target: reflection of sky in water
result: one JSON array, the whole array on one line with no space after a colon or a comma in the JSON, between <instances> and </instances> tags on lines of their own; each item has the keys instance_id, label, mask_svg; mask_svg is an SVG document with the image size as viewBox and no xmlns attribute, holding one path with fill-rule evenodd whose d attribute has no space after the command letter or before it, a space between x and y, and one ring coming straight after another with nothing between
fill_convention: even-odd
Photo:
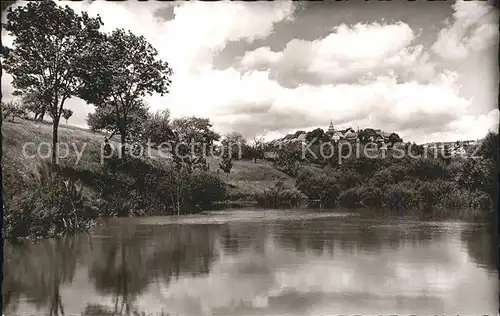
<instances>
[{"instance_id":1,"label":"reflection of sky in water","mask_svg":"<svg viewBox=\"0 0 500 316\"><path fill-rule=\"evenodd\" d=\"M294 213L291 221L287 212L236 212L226 215L218 213L212 218L205 216L186 217L176 220L162 218L126 219L120 222L118 232L126 232L139 222L140 235L132 237L135 242L141 240L131 255L145 257L144 263L164 253L156 266L129 266L128 270L149 269L149 286L135 300L134 305L140 310L153 313L163 310L175 315L195 316L210 315L315 315L360 314L364 315L393 314L458 314L465 315L496 314L498 277L480 267L470 256L471 249L481 248L481 239L476 238L471 246L461 233L467 225L450 222L425 222L407 220L401 225L398 218L394 221L379 220L363 222L355 216L337 217L322 213ZM117 243L116 237L106 238L110 232L104 229L94 232L93 248L80 257L72 283L61 286L60 291L66 314L80 314L88 303L114 306L113 296L98 293L89 277L90 268L97 258L107 258L111 252L105 252L103 246ZM186 266L201 258L208 248L213 248L213 256L208 274L193 275L189 267L172 276L167 285L161 268L177 265L169 254L181 257L181 265ZM32 305L21 301L16 314L43 314ZM118 254L111 262L117 263L120 259Z\"/></svg>"},{"instance_id":2,"label":"reflection of sky in water","mask_svg":"<svg viewBox=\"0 0 500 316\"><path fill-rule=\"evenodd\" d=\"M243 315L254 309L252 313L260 314L259 309L267 309L280 315L304 312L310 315L362 312L369 313L371 304L378 305L377 313L389 312L416 312L415 308L428 312L453 312L467 305L468 300L463 288L470 284L476 301L481 294L481 299L490 300L474 304L469 311L480 306L483 310L475 312L491 312L496 297L491 293L494 289L481 270L471 265L468 255L457 240L458 236L454 233L442 240L421 248L402 245L398 250L387 249L379 254L368 254L358 253L353 256L336 249L334 255L324 255L297 253L276 246L272 239L267 240L265 256L256 257L250 253L242 253L235 255L223 255L215 262L209 275L197 277L183 276L166 287L160 286L165 305L184 315L211 315L211 313L229 315ZM303 301L302 306L297 311L287 308L287 304L278 303L287 300L291 307L295 301Z\"/></svg>"}]
</instances>

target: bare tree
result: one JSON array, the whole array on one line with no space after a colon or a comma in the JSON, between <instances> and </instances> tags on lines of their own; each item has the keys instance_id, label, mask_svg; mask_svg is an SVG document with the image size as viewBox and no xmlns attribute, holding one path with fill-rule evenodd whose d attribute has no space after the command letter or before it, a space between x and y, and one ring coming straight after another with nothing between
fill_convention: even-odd
<instances>
[{"instance_id":1,"label":"bare tree","mask_svg":"<svg viewBox=\"0 0 500 316\"><path fill-rule=\"evenodd\" d=\"M257 160L257 159L261 159L263 158L264 150L265 134L261 134L263 135L258 135L254 136L252 141L251 144L251 152L252 158L256 164Z\"/></svg>"}]
</instances>

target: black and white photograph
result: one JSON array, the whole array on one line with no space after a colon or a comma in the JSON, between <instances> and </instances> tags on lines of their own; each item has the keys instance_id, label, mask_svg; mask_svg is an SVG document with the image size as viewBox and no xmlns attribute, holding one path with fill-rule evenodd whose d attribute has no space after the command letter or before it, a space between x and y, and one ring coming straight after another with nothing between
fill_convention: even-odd
<instances>
[{"instance_id":1,"label":"black and white photograph","mask_svg":"<svg viewBox=\"0 0 500 316\"><path fill-rule=\"evenodd\" d=\"M404 0L276 1L13 1L1 1L1 92L2 316L196 316L499 315L498 227L499 171L499 8L492 0L408 1Z\"/></svg>"}]
</instances>

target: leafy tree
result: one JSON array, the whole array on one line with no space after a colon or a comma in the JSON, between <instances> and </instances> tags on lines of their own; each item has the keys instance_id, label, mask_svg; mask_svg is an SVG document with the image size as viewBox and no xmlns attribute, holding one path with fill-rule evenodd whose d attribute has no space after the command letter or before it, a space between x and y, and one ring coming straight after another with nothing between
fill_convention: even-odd
<instances>
[{"instance_id":1,"label":"leafy tree","mask_svg":"<svg viewBox=\"0 0 500 316\"><path fill-rule=\"evenodd\" d=\"M310 199L320 200L320 207L327 206L333 206L340 192L340 187L337 183L336 179L327 175L323 173L319 174L315 174L310 171L304 171L298 175L296 183L296 187Z\"/></svg>"},{"instance_id":2,"label":"leafy tree","mask_svg":"<svg viewBox=\"0 0 500 316\"><path fill-rule=\"evenodd\" d=\"M489 193L492 197L495 193L494 190L497 185L496 183L498 175L497 167L492 160L488 159L467 159L465 163L461 172L459 173L457 181L460 186L468 189L472 191L476 190L480 190Z\"/></svg>"},{"instance_id":3,"label":"leafy tree","mask_svg":"<svg viewBox=\"0 0 500 316\"><path fill-rule=\"evenodd\" d=\"M220 135L213 130L212 127L213 126L209 118L203 118L192 116L190 117L184 117L173 120L172 124L173 128L176 132L180 138L188 142L194 141L192 142L203 143L207 145L211 145L215 141L220 140Z\"/></svg>"},{"instance_id":4,"label":"leafy tree","mask_svg":"<svg viewBox=\"0 0 500 316\"><path fill-rule=\"evenodd\" d=\"M67 124L67 122L69 118L73 115L73 111L69 109L63 109L63 111L62 115L66 122L66 126Z\"/></svg>"},{"instance_id":5,"label":"leafy tree","mask_svg":"<svg viewBox=\"0 0 500 316\"><path fill-rule=\"evenodd\" d=\"M2 103L2 108L3 116L6 118L11 117L11 121L14 122L16 117L20 118L26 116L26 111L22 104L20 102L16 101L10 101L8 102Z\"/></svg>"},{"instance_id":6,"label":"leafy tree","mask_svg":"<svg viewBox=\"0 0 500 316\"><path fill-rule=\"evenodd\" d=\"M277 158L274 162L275 168L286 173L286 174L290 175L294 177L298 175L299 164L302 160L302 151L299 144L287 144L283 146L277 150Z\"/></svg>"},{"instance_id":7,"label":"leafy tree","mask_svg":"<svg viewBox=\"0 0 500 316\"><path fill-rule=\"evenodd\" d=\"M444 147L442 151L440 152L440 156L439 156L442 161L447 165L451 162L451 151L448 145L444 145Z\"/></svg>"},{"instance_id":8,"label":"leafy tree","mask_svg":"<svg viewBox=\"0 0 500 316\"><path fill-rule=\"evenodd\" d=\"M167 62L157 59L158 52L144 37L135 35L122 29L118 29L107 35L100 45L94 49L94 53L90 59L92 67L83 76L86 83L85 88L81 92L81 97L96 106L106 119L107 126L111 121L121 137L121 155L125 156L125 144L129 137L133 116L142 111L137 108L142 106L141 97L155 93L163 95L168 92L172 71Z\"/></svg>"},{"instance_id":9,"label":"leafy tree","mask_svg":"<svg viewBox=\"0 0 500 316\"><path fill-rule=\"evenodd\" d=\"M361 183L363 180L362 176L356 172L350 169L344 169L346 170L342 170L340 174L337 178L337 179L340 184L342 189L344 190L355 186Z\"/></svg>"},{"instance_id":10,"label":"leafy tree","mask_svg":"<svg viewBox=\"0 0 500 316\"><path fill-rule=\"evenodd\" d=\"M431 181L439 179L449 180L449 174L446 166L441 159L425 158L420 158L418 159L410 159L407 168L407 176L415 178L426 181Z\"/></svg>"},{"instance_id":11,"label":"leafy tree","mask_svg":"<svg viewBox=\"0 0 500 316\"><path fill-rule=\"evenodd\" d=\"M148 119L148 106L141 100L135 100L128 110L126 120L125 120L123 116L117 115L113 108L103 106L97 107L95 112L88 114L87 123L92 131L105 131L110 133L109 138L113 137L117 133L122 133L127 136L124 141L122 137L122 158L125 151L125 147L126 141L132 141L137 140L142 136L143 126L144 122Z\"/></svg>"},{"instance_id":12,"label":"leafy tree","mask_svg":"<svg viewBox=\"0 0 500 316\"><path fill-rule=\"evenodd\" d=\"M382 188L383 188L392 184L393 184L393 176L390 170L388 169L382 169L374 174L370 179L370 183L373 187Z\"/></svg>"},{"instance_id":13,"label":"leafy tree","mask_svg":"<svg viewBox=\"0 0 500 316\"><path fill-rule=\"evenodd\" d=\"M22 93L21 98L21 102L23 103L26 110L34 114L34 121L42 121L46 113L48 105L47 102L44 102L43 97L39 91L35 90L29 90Z\"/></svg>"},{"instance_id":14,"label":"leafy tree","mask_svg":"<svg viewBox=\"0 0 500 316\"><path fill-rule=\"evenodd\" d=\"M143 138L148 141L149 141L154 145L159 145L159 144L171 141L175 139L175 135L172 130L171 126L170 115L170 110L165 110L163 111L159 111L154 114L149 114L143 125Z\"/></svg>"},{"instance_id":15,"label":"leafy tree","mask_svg":"<svg viewBox=\"0 0 500 316\"><path fill-rule=\"evenodd\" d=\"M322 144L320 143L322 143L330 140L328 136L328 135L325 134L324 130L320 128L317 128L312 131L308 132L306 135L306 142L309 143L313 141L314 139L314 143Z\"/></svg>"},{"instance_id":16,"label":"leafy tree","mask_svg":"<svg viewBox=\"0 0 500 316\"><path fill-rule=\"evenodd\" d=\"M371 129L365 129L358 132L358 137L361 143L363 143L363 144L368 142L371 135Z\"/></svg>"},{"instance_id":17,"label":"leafy tree","mask_svg":"<svg viewBox=\"0 0 500 316\"><path fill-rule=\"evenodd\" d=\"M13 106L12 101L8 102L1 102L2 116L2 121L4 118L6 119L10 116L13 110Z\"/></svg>"},{"instance_id":18,"label":"leafy tree","mask_svg":"<svg viewBox=\"0 0 500 316\"><path fill-rule=\"evenodd\" d=\"M498 166L500 161L499 154L499 134L497 133L489 132L486 136L482 141L480 146L477 151L476 155L483 157L486 161L482 162L484 171L490 181L490 186L485 185L487 191L493 199L498 192L499 182L499 171Z\"/></svg>"},{"instance_id":19,"label":"leafy tree","mask_svg":"<svg viewBox=\"0 0 500 316\"><path fill-rule=\"evenodd\" d=\"M223 152L230 154L231 157L235 159L245 158L249 156L249 147L245 138L240 133L236 132L232 132L227 134L221 142L223 148Z\"/></svg>"},{"instance_id":20,"label":"leafy tree","mask_svg":"<svg viewBox=\"0 0 500 316\"><path fill-rule=\"evenodd\" d=\"M416 156L420 156L424 154L425 150L423 146L422 145L418 145L414 142L410 144L409 150L412 154ZM400 142L397 142L392 145L397 144Z\"/></svg>"},{"instance_id":21,"label":"leafy tree","mask_svg":"<svg viewBox=\"0 0 500 316\"><path fill-rule=\"evenodd\" d=\"M491 160L495 163L498 164L499 160L499 140L498 133L489 132L486 136L481 142L478 149L477 148L476 156L480 156Z\"/></svg>"},{"instance_id":22,"label":"leafy tree","mask_svg":"<svg viewBox=\"0 0 500 316\"><path fill-rule=\"evenodd\" d=\"M2 24L9 35L14 37L13 48L2 48L4 60L3 67L5 71L13 76L13 85L17 93L25 91L36 91L47 106L53 121L53 140L52 161L56 164L58 133L59 122L66 100L77 95L82 85L80 77L83 68L92 68L85 62L89 52L93 49L101 37L99 29L102 24L100 17L94 18L89 17L87 13L77 14L68 6L59 8L54 1L42 0L44 1L29 2L24 6L8 9L6 22Z\"/></svg>"},{"instance_id":23,"label":"leafy tree","mask_svg":"<svg viewBox=\"0 0 500 316\"><path fill-rule=\"evenodd\" d=\"M393 134L390 134L388 139L390 144L391 144L392 147L395 143L398 143L403 142L402 138L396 133L391 133Z\"/></svg>"},{"instance_id":24,"label":"leafy tree","mask_svg":"<svg viewBox=\"0 0 500 316\"><path fill-rule=\"evenodd\" d=\"M195 167L201 166L205 170L208 168L206 160L207 155L211 154L210 150L213 146L213 142L220 139L220 135L212 129L212 124L208 118L201 118L192 116L190 117L184 117L173 120L172 125L176 137L173 148L174 151L173 156L175 162L178 167L183 165L187 166L189 173Z\"/></svg>"},{"instance_id":25,"label":"leafy tree","mask_svg":"<svg viewBox=\"0 0 500 316\"><path fill-rule=\"evenodd\" d=\"M232 161L232 157L228 154L225 154L223 157L222 162L219 163L219 168L225 172L226 173L230 173L230 169L231 170L233 165Z\"/></svg>"}]
</instances>

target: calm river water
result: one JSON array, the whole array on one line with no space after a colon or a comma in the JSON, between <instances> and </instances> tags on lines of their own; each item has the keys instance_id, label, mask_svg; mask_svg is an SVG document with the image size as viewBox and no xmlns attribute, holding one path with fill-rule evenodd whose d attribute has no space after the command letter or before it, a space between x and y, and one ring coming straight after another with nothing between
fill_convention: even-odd
<instances>
[{"instance_id":1,"label":"calm river water","mask_svg":"<svg viewBox=\"0 0 500 316\"><path fill-rule=\"evenodd\" d=\"M234 210L178 218L160 217L109 219L90 233L22 245L6 244L3 292L4 315L112 315L113 311L130 312L137 311L156 316L162 311L171 315L201 316L206 315L301 315L410 315L458 314L463 315L496 315L498 308L498 279L488 226L480 221L444 220L408 216L401 220L396 216L340 211L298 211Z\"/></svg>"}]
</instances>

